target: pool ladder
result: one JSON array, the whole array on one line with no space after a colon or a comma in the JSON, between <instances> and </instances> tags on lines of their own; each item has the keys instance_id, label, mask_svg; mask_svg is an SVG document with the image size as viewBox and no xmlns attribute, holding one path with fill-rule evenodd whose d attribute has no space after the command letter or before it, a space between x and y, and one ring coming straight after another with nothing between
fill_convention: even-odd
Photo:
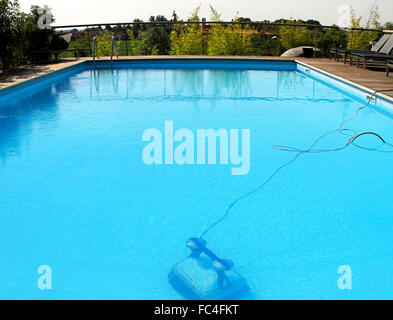
<instances>
[{"instance_id":1,"label":"pool ladder","mask_svg":"<svg viewBox=\"0 0 393 320\"><path fill-rule=\"evenodd\" d=\"M95 61L97 57L97 59L99 58L98 55L98 48L97 37L93 37L93 63L95 67Z\"/></svg>"},{"instance_id":2,"label":"pool ladder","mask_svg":"<svg viewBox=\"0 0 393 320\"><path fill-rule=\"evenodd\" d=\"M111 43L111 54L110 59L112 64L113 62L113 58L114 48L116 51L116 57L119 58L118 51L118 41L117 43L118 38L116 36L112 36ZM95 67L95 60L99 58L98 53L98 46L97 37L93 37L93 62Z\"/></svg>"},{"instance_id":3,"label":"pool ladder","mask_svg":"<svg viewBox=\"0 0 393 320\"><path fill-rule=\"evenodd\" d=\"M117 42L118 38L116 36L112 36L111 45L111 63L113 63L113 58L114 48L115 46L116 52L116 57L119 58L118 51L118 40Z\"/></svg>"}]
</instances>

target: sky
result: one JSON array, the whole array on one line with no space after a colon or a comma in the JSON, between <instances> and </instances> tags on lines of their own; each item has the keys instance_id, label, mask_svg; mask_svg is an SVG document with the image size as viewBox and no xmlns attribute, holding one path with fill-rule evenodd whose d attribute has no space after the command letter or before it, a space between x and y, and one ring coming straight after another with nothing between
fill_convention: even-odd
<instances>
[{"instance_id":1,"label":"sky","mask_svg":"<svg viewBox=\"0 0 393 320\"><path fill-rule=\"evenodd\" d=\"M221 14L223 19L228 21L237 15L255 20L275 20L280 18L311 19L319 20L324 25L338 24L342 27L344 11L340 11L340 7L351 5L358 16L368 17L369 8L377 1L379 7L382 22L393 21L393 0L263 0L146 0L19 0L22 10L27 12L32 4L50 6L56 20L55 25L66 25L96 23L130 22L136 18L146 20L152 15L163 15L170 18L174 9L181 19L187 19L194 8L201 4L200 17L210 18L210 4Z\"/></svg>"}]
</instances>

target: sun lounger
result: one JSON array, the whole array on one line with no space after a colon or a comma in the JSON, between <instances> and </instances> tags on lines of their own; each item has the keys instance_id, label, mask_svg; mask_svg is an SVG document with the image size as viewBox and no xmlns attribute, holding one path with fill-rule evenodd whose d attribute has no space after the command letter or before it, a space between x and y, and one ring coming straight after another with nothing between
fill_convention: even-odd
<instances>
[{"instance_id":1,"label":"sun lounger","mask_svg":"<svg viewBox=\"0 0 393 320\"><path fill-rule=\"evenodd\" d=\"M390 73L390 69L393 68L393 60L389 60L387 61L386 72L386 73L389 78Z\"/></svg>"},{"instance_id":2,"label":"sun lounger","mask_svg":"<svg viewBox=\"0 0 393 320\"><path fill-rule=\"evenodd\" d=\"M330 49L330 59L334 56L335 61L339 62L341 56L342 57L343 57L344 64L346 64L349 57L349 61L352 66L353 62L352 56L353 54L362 53L379 53L379 52L390 38L393 38L393 35L385 34L380 38L380 40L373 45L371 49L371 51L358 50L354 50L339 48L334 48Z\"/></svg>"},{"instance_id":3,"label":"sun lounger","mask_svg":"<svg viewBox=\"0 0 393 320\"><path fill-rule=\"evenodd\" d=\"M66 33L68 34L58 35L56 34L53 36L48 49L44 50L35 50L34 52L37 54L42 54L43 59L42 57L39 62L47 62L51 60L52 60L52 56L55 56L55 60L58 60L58 57L61 53L66 52L74 52L75 57L76 55L76 50L74 49L68 49L71 41L72 35L72 33Z\"/></svg>"},{"instance_id":4,"label":"sun lounger","mask_svg":"<svg viewBox=\"0 0 393 320\"><path fill-rule=\"evenodd\" d=\"M65 51L68 51L69 45L71 41L72 35L72 33L66 33L68 34L59 35L55 35L52 40L50 45L49 52L53 55L55 55L55 59L57 60L59 54Z\"/></svg>"},{"instance_id":5,"label":"sun lounger","mask_svg":"<svg viewBox=\"0 0 393 320\"><path fill-rule=\"evenodd\" d=\"M393 49L393 36L391 36L379 52L379 53L368 52L362 53L353 53L352 56L357 60L356 64L358 68L362 63L364 70L368 67L386 67L387 61L389 60L393 60L393 55L390 55Z\"/></svg>"}]
</instances>

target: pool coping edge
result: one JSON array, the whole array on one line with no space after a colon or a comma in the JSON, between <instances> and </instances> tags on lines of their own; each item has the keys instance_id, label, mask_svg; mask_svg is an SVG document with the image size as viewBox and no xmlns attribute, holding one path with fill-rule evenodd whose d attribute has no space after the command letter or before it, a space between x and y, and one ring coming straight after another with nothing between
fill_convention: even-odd
<instances>
[{"instance_id":1,"label":"pool coping edge","mask_svg":"<svg viewBox=\"0 0 393 320\"><path fill-rule=\"evenodd\" d=\"M186 56L178 56L174 57L170 56L166 57L162 56L149 57L143 56L136 56L132 58L128 57L123 59L116 59L115 62L149 61L166 60L225 60L251 61L284 62L293 62L296 64L313 70L331 78L337 81L351 86L359 90L364 93L374 95L387 102L393 104L393 98L382 93L375 93L375 90L369 88L361 85L337 75L333 74L294 58L286 58L276 57L269 59L258 57L250 57L228 56L224 57L216 56L192 56L194 57ZM94 63L93 58L88 58L76 62L71 65L66 66L56 70L50 71L47 73L38 75L33 77L5 87L0 89L0 98L19 89L27 86L40 80L52 77L75 68L85 65L90 65ZM109 63L112 61L107 57L105 57L94 61L98 64Z\"/></svg>"},{"instance_id":2,"label":"pool coping edge","mask_svg":"<svg viewBox=\"0 0 393 320\"><path fill-rule=\"evenodd\" d=\"M388 100L386 101L392 104L393 104L393 97L388 96L382 93L374 93L377 91L361 85L349 80L342 77L323 70L319 68L310 65L304 62L297 60L295 60L296 63L320 73L331 78L332 78L337 81L344 83L362 91L365 93L368 93L376 96L383 100Z\"/></svg>"}]
</instances>

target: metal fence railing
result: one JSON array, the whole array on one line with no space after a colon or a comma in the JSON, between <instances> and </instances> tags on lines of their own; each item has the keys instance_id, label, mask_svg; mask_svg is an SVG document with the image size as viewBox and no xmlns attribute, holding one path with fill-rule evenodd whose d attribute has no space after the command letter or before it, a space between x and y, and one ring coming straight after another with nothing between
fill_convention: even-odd
<instances>
[{"instance_id":1,"label":"metal fence railing","mask_svg":"<svg viewBox=\"0 0 393 320\"><path fill-rule=\"evenodd\" d=\"M99 55L108 55L108 40L113 36L118 37L119 56L144 55L194 54L205 55L244 55L267 56L280 56L285 50L298 46L311 46L319 48L321 56L328 56L330 47L337 47L367 50L373 41L383 34L382 30L358 28L340 28L336 26L324 26L317 24L303 24L287 22L271 23L252 21L233 21L229 22L215 21L159 21L147 22L136 21L123 23L107 23L55 26L51 28L57 32L72 32L73 36L68 50L62 54L63 57L72 56L93 56L93 37L97 38Z\"/></svg>"}]
</instances>

